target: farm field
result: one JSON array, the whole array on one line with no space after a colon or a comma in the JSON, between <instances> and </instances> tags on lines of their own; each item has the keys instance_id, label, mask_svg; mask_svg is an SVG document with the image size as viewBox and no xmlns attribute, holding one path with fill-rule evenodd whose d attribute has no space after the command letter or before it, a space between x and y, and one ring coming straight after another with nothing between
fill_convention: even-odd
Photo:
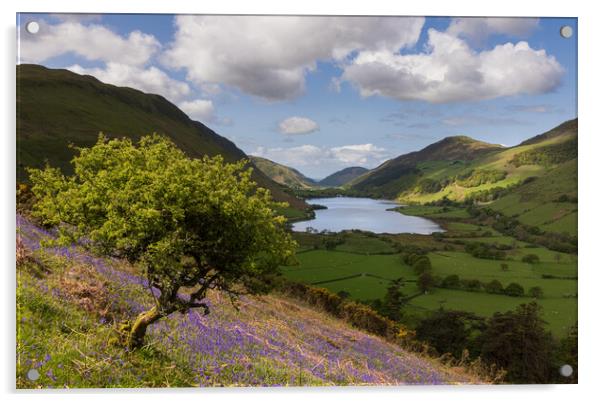
<instances>
[{"instance_id":1,"label":"farm field","mask_svg":"<svg viewBox=\"0 0 602 402\"><path fill-rule=\"evenodd\" d=\"M543 308L543 315L554 335L562 336L577 319L577 256L553 251L516 240L509 236L498 236L458 238L452 236L490 230L490 228L459 222L448 222L447 226L455 229L441 242L436 242L430 237L422 236L422 246L429 244L438 248L427 254L432 264L432 274L442 279L450 275L458 275L461 280L479 280L483 285L496 279L505 287L514 282L523 286L526 295L530 288L538 286L543 290L543 297L537 301ZM402 277L406 281L401 291L407 296L414 296L420 292L416 285L417 276L411 267L403 262L400 254L374 254L380 251L394 253L393 245L376 237L358 233L348 233L338 234L340 244L331 250L320 248L320 235L303 233L295 236L303 252L297 253L298 265L284 268L284 274L287 279L326 288L335 293L344 291L349 293L352 299L362 301L383 299L391 280ZM412 298L407 309L413 314L421 315L440 308L468 311L487 317L498 311L502 312L514 309L520 304L530 302L533 297L513 297L501 294L491 294L484 291L472 292L461 289L434 288L426 294ZM442 250L441 246L457 240L463 241L505 245L515 247L507 251L507 260L492 260L473 257L464 251L462 245L450 250ZM530 254L539 257L539 263L531 264L522 261L523 257ZM404 235L387 237L395 243L403 241ZM502 271L502 264L507 265L507 269Z\"/></svg>"}]
</instances>

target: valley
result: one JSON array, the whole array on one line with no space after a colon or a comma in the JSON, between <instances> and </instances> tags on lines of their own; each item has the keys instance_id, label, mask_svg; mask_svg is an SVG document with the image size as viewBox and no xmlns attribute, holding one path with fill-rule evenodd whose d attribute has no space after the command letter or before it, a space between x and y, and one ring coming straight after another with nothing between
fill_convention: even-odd
<instances>
[{"instance_id":1,"label":"valley","mask_svg":"<svg viewBox=\"0 0 602 402\"><path fill-rule=\"evenodd\" d=\"M33 352L27 343L42 342L35 329L48 319L56 327L65 316L76 320L79 345L108 345L112 359L124 358L111 339L111 328L94 322L107 306L81 306L72 293L65 296L65 274L84 268L88 288L100 282L104 299L112 297L119 301L118 319L130 319L152 304L152 294L129 285L143 283L143 269L124 260L127 253L137 249L126 242L119 243L126 251L110 260L99 260L82 250L46 249L40 246L41 239L54 236L31 213L35 201L28 169L50 165L72 178L75 147L93 147L101 131L109 138L135 142L145 134L159 133L151 142L166 137L175 148L174 155L202 169L184 171L192 177L215 181L216 191L205 191L208 198L179 206L174 213L154 207L139 211L144 219L167 219L154 225L135 225L137 230L159 230L178 220L205 230L205 220L187 217L188 210L211 204L209 211L219 211L219 225L245 225L257 200L268 200L266 189L276 202L254 222L274 221L294 250L273 267L281 272L266 279L271 295L243 298L242 313L225 303L230 290L210 292L209 301L217 307L218 317L205 321L193 313L157 327L149 336L160 345L150 350L162 359L149 358L146 351L135 356L134 367L147 367L151 376L143 381L144 386L166 385L157 375L166 365L178 365L173 378L180 386L233 384L314 385L485 382L495 380L487 373L471 373L439 364L435 357L452 352L424 334L424 324L443 315L464 317L459 325L467 325L461 346L479 358L488 325L503 313L517 312L534 301L555 343L568 338L576 331L578 290L577 209L577 118L510 148L461 136L447 137L422 149L392 158L371 169L351 165L315 181L296 169L265 158L246 154L229 140L193 119L161 96L103 83L92 77L33 65L18 65L17 109L21 117L17 128L18 232L28 257L22 262L18 295L20 312L25 319L21 356L38 364L51 345ZM245 237L251 234L264 241L251 226L242 231L238 226L227 245L220 238L210 250L256 245ZM160 189L179 188L175 195L163 189L152 194L173 203L199 182L191 179L187 186L167 178ZM252 184L242 195L258 197L247 205L240 194L217 202L217 197L228 193L223 182ZM76 351L69 346L69 337L56 328L44 328L46 335L60 342L65 363ZM253 172L220 179L225 165L208 163L216 155L227 164L240 163ZM117 374L114 385L129 386L136 383L129 371ZM250 265L252 271L273 247L267 242ZM200 329L214 340L224 338L227 346L217 341L205 345L195 332ZM77 377L75 386L94 386L94 378ZM152 238L157 234L136 233L135 240ZM122 211L131 204L127 200L110 212ZM426 344L427 355L411 354ZM369 348L375 347L382 354L373 359ZM253 279L236 271L232 278ZM302 352L282 346L287 344L298 345ZM367 358L374 366L360 367ZM101 378L107 371L91 370ZM186 330L175 338L178 327Z\"/></svg>"}]
</instances>

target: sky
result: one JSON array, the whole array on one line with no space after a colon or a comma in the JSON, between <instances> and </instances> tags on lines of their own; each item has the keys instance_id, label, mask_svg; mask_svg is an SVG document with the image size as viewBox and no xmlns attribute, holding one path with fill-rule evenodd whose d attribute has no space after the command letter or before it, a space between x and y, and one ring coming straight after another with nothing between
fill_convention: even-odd
<instances>
[{"instance_id":1,"label":"sky","mask_svg":"<svg viewBox=\"0 0 602 402\"><path fill-rule=\"evenodd\" d=\"M573 18L495 18L387 17L225 16L134 14L18 14L18 63L33 63L94 76L104 82L162 95L195 119L231 140L247 154L261 156L295 168L311 178L320 179L342 168L353 166L373 168L390 158L420 149L447 136L463 135L509 147L577 116L577 20ZM24 27L33 20L39 24L39 31L33 35ZM559 34L562 26L571 26L573 35L566 39Z\"/></svg>"}]
</instances>

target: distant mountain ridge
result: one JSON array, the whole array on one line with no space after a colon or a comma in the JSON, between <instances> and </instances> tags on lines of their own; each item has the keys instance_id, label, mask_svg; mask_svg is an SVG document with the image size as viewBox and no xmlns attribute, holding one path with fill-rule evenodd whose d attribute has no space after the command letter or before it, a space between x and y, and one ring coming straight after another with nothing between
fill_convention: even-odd
<instances>
[{"instance_id":1,"label":"distant mountain ridge","mask_svg":"<svg viewBox=\"0 0 602 402\"><path fill-rule=\"evenodd\" d=\"M251 155L250 158L254 165L266 175L276 182L294 189L307 189L315 187L317 184L314 180L307 177L295 169L261 157Z\"/></svg>"},{"instance_id":2,"label":"distant mountain ridge","mask_svg":"<svg viewBox=\"0 0 602 402\"><path fill-rule=\"evenodd\" d=\"M577 165L578 123L576 118L563 123L547 132L535 136L514 147L505 147L474 140L467 137L449 137L430 145L419 151L399 156L360 176L348 183L349 190L359 195L395 199L401 202L422 204L436 202L446 199L453 201L473 200L516 218L527 225L538 225L548 231L576 233L577 209Z\"/></svg>"},{"instance_id":3,"label":"distant mountain ridge","mask_svg":"<svg viewBox=\"0 0 602 402\"><path fill-rule=\"evenodd\" d=\"M470 161L479 157L504 148L500 145L492 144L472 139L466 136L454 136L445 138L426 147L421 150L402 155L389 160L351 181L348 186L356 191L372 193L379 197L395 198L401 191L412 185L421 174L419 166L424 163L440 161L448 162L465 161Z\"/></svg>"},{"instance_id":4,"label":"distant mountain ridge","mask_svg":"<svg viewBox=\"0 0 602 402\"><path fill-rule=\"evenodd\" d=\"M363 167L356 167L349 167L336 172L330 175L323 179L318 182L321 186L336 187L344 186L355 178L360 176L369 170Z\"/></svg>"},{"instance_id":5,"label":"distant mountain ridge","mask_svg":"<svg viewBox=\"0 0 602 402\"><path fill-rule=\"evenodd\" d=\"M155 132L170 137L178 147L192 157L221 155L230 162L248 158L246 154L233 143L199 122L192 120L176 106L160 95L148 94L135 89L105 84L91 76L80 75L64 69L50 69L42 66L22 64L17 66L17 174L19 182L27 179L25 166L41 167L46 161L68 173L71 169L70 161L75 151L67 147L70 143L84 148L95 144L99 131L110 137L128 137L136 140L141 136ZM305 202L288 193L256 168L252 177L261 186L270 190L276 200L288 202L295 209L307 209Z\"/></svg>"}]
</instances>

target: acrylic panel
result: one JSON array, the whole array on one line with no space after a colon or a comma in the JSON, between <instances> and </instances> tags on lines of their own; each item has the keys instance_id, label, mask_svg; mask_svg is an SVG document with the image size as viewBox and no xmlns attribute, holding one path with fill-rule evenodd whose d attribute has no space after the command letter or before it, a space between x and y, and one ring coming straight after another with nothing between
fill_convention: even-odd
<instances>
[{"instance_id":1,"label":"acrylic panel","mask_svg":"<svg viewBox=\"0 0 602 402\"><path fill-rule=\"evenodd\" d=\"M17 13L17 208L16 212L17 328L16 388L284 387L571 383L577 383L577 32L577 18L525 18L103 14L51 14Z\"/></svg>"}]
</instances>

